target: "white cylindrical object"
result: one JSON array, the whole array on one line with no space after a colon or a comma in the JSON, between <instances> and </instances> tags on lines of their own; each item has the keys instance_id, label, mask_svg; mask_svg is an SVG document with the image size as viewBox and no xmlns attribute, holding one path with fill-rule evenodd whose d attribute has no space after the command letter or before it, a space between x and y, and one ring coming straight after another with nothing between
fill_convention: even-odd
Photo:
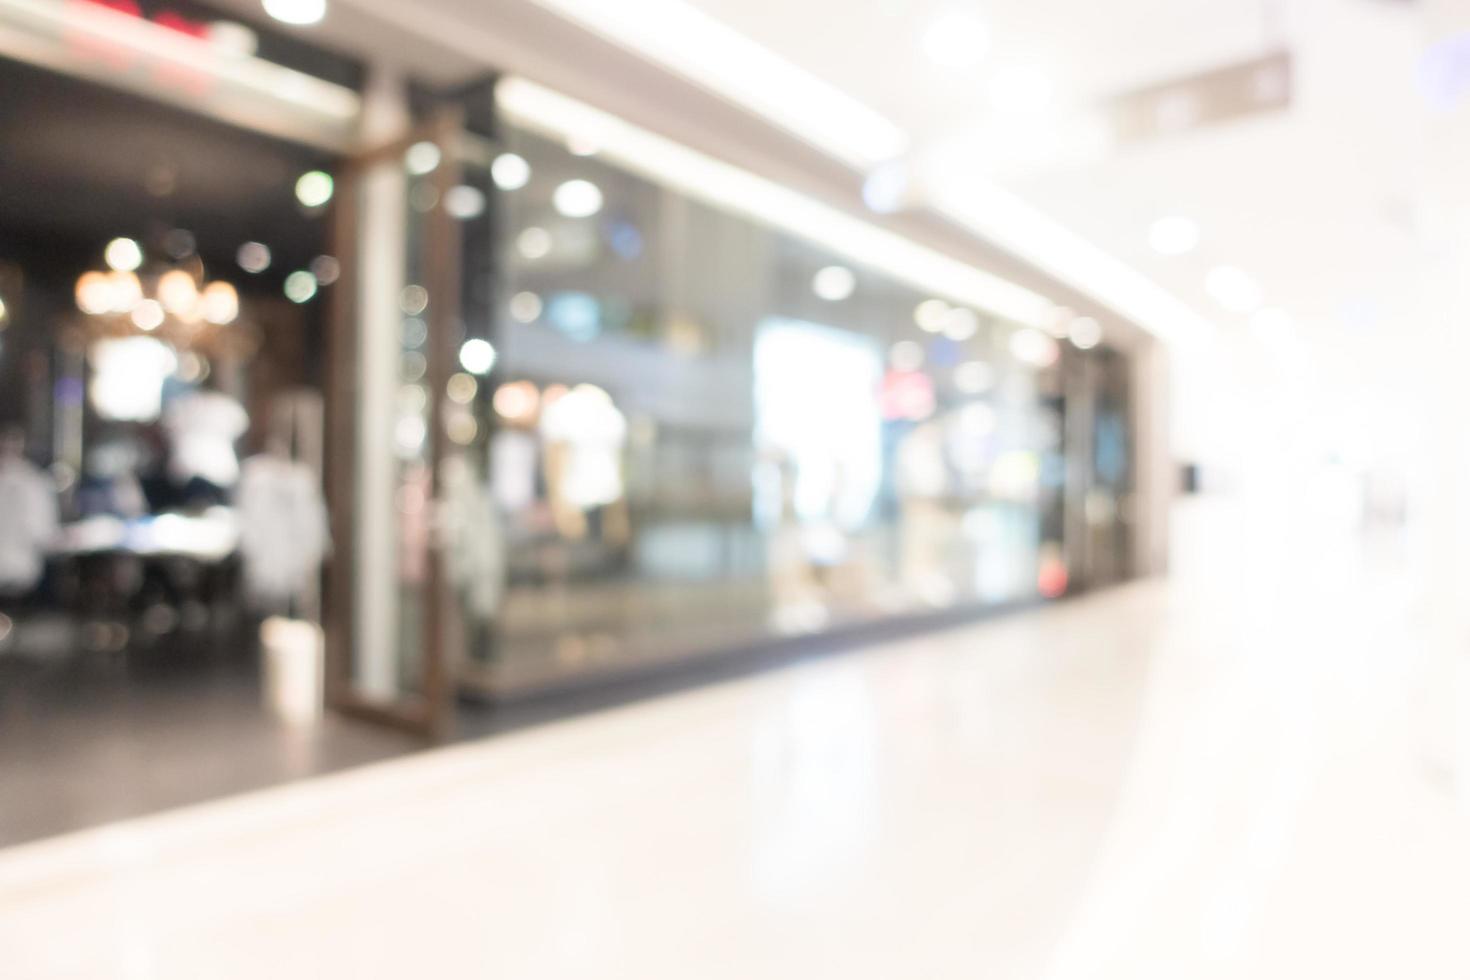
<instances>
[{"instance_id":1,"label":"white cylindrical object","mask_svg":"<svg viewBox=\"0 0 1470 980\"><path fill-rule=\"evenodd\" d=\"M260 633L263 658L263 694L266 708L279 718L293 724L310 724L319 720L323 712L324 662L324 648L322 630L317 625L308 621L271 617L262 624Z\"/></svg>"}]
</instances>

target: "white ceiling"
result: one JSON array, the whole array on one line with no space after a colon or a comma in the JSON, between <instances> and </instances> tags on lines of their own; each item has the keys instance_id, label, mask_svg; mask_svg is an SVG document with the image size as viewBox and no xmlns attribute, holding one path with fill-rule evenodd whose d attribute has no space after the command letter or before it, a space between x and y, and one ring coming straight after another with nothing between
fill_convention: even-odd
<instances>
[{"instance_id":1,"label":"white ceiling","mask_svg":"<svg viewBox=\"0 0 1470 980\"><path fill-rule=\"evenodd\" d=\"M694 80L701 87L806 136L860 167L865 148L885 144L885 127L899 134L916 169L947 182L935 199L979 187L1000 188L1097 248L1090 279L1135 279L1129 292L1156 321L1205 318L1227 331L1245 331L1244 318L1223 312L1204 291L1205 274L1217 263L1238 266L1260 282L1268 305L1284 309L1301 324L1307 339L1347 344L1400 327L1419 312L1420 275L1435 247L1435 212L1421 190L1434 122L1415 85L1415 68L1425 46L1427 9L1441 21L1470 6L1457 0L726 0L497 0L422 0L410 9L387 0L337 0L396 25L433 35L473 37L486 58L556 84L548 64L568 57L565 39L552 36L537 53L495 42L509 26L528 23L538 7ZM1110 96L1284 48L1295 57L1294 99L1288 110L1108 151L1074 156L1010 152ZM972 68L935 66L924 52L925 33L937 19L956 10L978 19L990 37L985 56ZM1051 81L1055 96L1047 109L1028 117L996 110L989 90L1019 65ZM1194 254L1170 258L1152 252L1146 237L1154 219L1175 213L1198 221L1203 239ZM1044 267L1048 236L1038 235L1033 253L1022 257ZM1124 302L1107 304L1140 323ZM1007 237L975 228L1002 247ZM865 113L879 124L861 133ZM836 146L843 129L858 135Z\"/></svg>"},{"instance_id":2,"label":"white ceiling","mask_svg":"<svg viewBox=\"0 0 1470 980\"><path fill-rule=\"evenodd\" d=\"M1284 307L1312 333L1383 326L1409 305L1424 238L1415 178L1422 163L1424 109L1413 84L1422 31L1414 5L1380 0L988 0L803 0L688 0L693 4L878 110L909 133L919 156L939 157L950 181L982 172L1228 329L1240 318L1222 312L1203 290L1204 275L1217 262L1240 266L1261 282L1269 305ZM1284 44L1296 61L1295 97L1290 110L1082 159L997 168L993 142L1022 143L1030 133L1058 125L1074 111L1128 90L1261 55ZM922 34L933 19L956 7L973 12L989 29L989 52L977 68L958 70L933 65L923 53ZM1037 118L1018 120L994 109L986 88L1018 64L1052 79L1053 104ZM1153 253L1146 240L1152 220L1180 213L1198 220L1204 235L1196 253L1172 259Z\"/></svg>"},{"instance_id":3,"label":"white ceiling","mask_svg":"<svg viewBox=\"0 0 1470 980\"><path fill-rule=\"evenodd\" d=\"M825 78L901 124L921 140L972 124L989 111L986 82L1011 67L1032 66L1051 78L1060 101L1083 101L1258 52L1267 36L1261 3L1255 0L988 0L689 0L693 4L764 45ZM981 20L990 39L984 60L972 69L949 69L932 64L922 51L925 32L938 17L958 10Z\"/></svg>"}]
</instances>

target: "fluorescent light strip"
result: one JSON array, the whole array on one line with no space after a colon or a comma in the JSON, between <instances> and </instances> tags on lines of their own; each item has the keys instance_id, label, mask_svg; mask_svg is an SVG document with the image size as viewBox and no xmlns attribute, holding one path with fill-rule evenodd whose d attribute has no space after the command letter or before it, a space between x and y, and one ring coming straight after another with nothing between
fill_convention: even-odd
<instances>
[{"instance_id":1,"label":"fluorescent light strip","mask_svg":"<svg viewBox=\"0 0 1470 980\"><path fill-rule=\"evenodd\" d=\"M1055 305L1044 297L766 179L711 158L524 79L503 79L497 90L500 107L509 119L554 139L596 138L603 156L647 178L714 205L738 212L829 249L860 265L904 281L921 291L936 294L1021 324L1039 326L1049 321Z\"/></svg>"},{"instance_id":2,"label":"fluorescent light strip","mask_svg":"<svg viewBox=\"0 0 1470 980\"><path fill-rule=\"evenodd\" d=\"M539 4L611 41L678 72L697 83L756 112L819 149L862 171L903 155L910 142L903 129L855 99L682 0L534 0Z\"/></svg>"}]
</instances>

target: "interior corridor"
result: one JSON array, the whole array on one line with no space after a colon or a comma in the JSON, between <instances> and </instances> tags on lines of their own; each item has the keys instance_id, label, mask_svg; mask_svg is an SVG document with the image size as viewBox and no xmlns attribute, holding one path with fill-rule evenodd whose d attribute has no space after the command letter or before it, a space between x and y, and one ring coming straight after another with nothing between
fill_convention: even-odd
<instances>
[{"instance_id":1,"label":"interior corridor","mask_svg":"<svg viewBox=\"0 0 1470 980\"><path fill-rule=\"evenodd\" d=\"M1470 837L1460 805L1467 735L1449 724L1470 683L1448 654L1402 543L1272 532L1257 518L1255 538L1235 534L1217 512L1208 548L1182 511L1176 527L1193 554L1172 579L1140 583L1038 611L792 666L770 673L246 796L11 849L0 855L0 938L8 977L317 977L321 976L718 977L786 976L1056 978L1109 977L1463 977L1470 965L1462 929L1470 908Z\"/></svg>"}]
</instances>

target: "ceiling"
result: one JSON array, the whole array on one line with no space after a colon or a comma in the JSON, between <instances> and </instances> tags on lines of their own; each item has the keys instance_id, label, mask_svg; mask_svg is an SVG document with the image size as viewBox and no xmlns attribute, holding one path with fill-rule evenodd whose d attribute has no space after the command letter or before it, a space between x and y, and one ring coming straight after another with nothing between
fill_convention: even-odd
<instances>
[{"instance_id":1,"label":"ceiling","mask_svg":"<svg viewBox=\"0 0 1470 980\"><path fill-rule=\"evenodd\" d=\"M1421 163L1423 102L1415 88L1415 64L1422 48L1420 16L1414 5L1372 0L1118 0L1103 4L1066 0L867 0L858 4L839 0L688 0L702 10L872 107L909 133L913 155L954 185L979 177L990 178L1227 329L1239 318L1222 311L1204 290L1205 275L1216 264L1238 265L1261 284L1268 304L1282 308L1311 330L1365 329L1389 321L1412 293L1423 237L1415 177ZM1294 55L1294 97L1289 109L1074 159L1022 154L1020 164L995 144L1023 145L1087 108L1131 90L1252 58L1284 46ZM975 66L938 66L925 53L925 31L955 9L974 16L988 34L988 48ZM1203 234L1195 253L1173 258L1154 253L1147 241L1153 220L1176 213L1196 220ZM1003 107L1004 86L1018 75L1051 90L1048 105L1023 112Z\"/></svg>"},{"instance_id":2,"label":"ceiling","mask_svg":"<svg viewBox=\"0 0 1470 980\"><path fill-rule=\"evenodd\" d=\"M1020 0L629 0L612 8L595 0L535 0L542 6L668 65L789 126L757 70L744 79L704 67L692 39L719 40L707 26L682 38L664 25L676 10L692 9L891 123L906 137L908 166L925 177L927 203L962 198L967 190L993 184L1092 247L1114 278L1134 277L1166 303L1151 303L1165 321L1187 310L1228 334L1248 335L1247 317L1222 309L1204 286L1215 265L1237 266L1260 285L1265 306L1285 312L1306 341L1348 351L1391 334L1422 313L1422 271L1437 246L1434 203L1426 199L1422 177L1435 123L1416 79L1428 37L1456 26L1448 0ZM1146 87L1283 50L1293 56L1292 96L1288 107L1127 146L1047 153L1046 139L1109 99ZM937 65L926 49L928 31L955 16L979 23L986 40L983 56L961 67ZM1149 246L1149 228L1156 219L1177 214L1197 221L1202 239L1191 255L1163 256ZM1019 79L1049 91L1049 102L1023 110L1001 98ZM1061 250L1042 243L1030 260ZM971 211L983 215L985 197Z\"/></svg>"},{"instance_id":3,"label":"ceiling","mask_svg":"<svg viewBox=\"0 0 1470 980\"><path fill-rule=\"evenodd\" d=\"M0 185L8 190L0 201L0 257L26 263L37 276L52 272L67 283L84 269L100 263L103 245L116 236L135 237L152 249L172 227L192 232L200 254L213 269L234 271L236 248L245 240L265 241L276 253L277 263L265 277L273 291L286 271L303 266L324 247L325 229L319 216L304 215L292 194L296 176L307 170L331 165L331 159L316 151L244 131L155 102L0 59L0 145Z\"/></svg>"},{"instance_id":4,"label":"ceiling","mask_svg":"<svg viewBox=\"0 0 1470 980\"><path fill-rule=\"evenodd\" d=\"M780 0L690 0L694 5L834 84L903 126L920 142L969 125L992 111L986 85L1015 68L1034 69L1050 79L1058 102L1082 102L1097 95L1114 93L1259 51L1267 32L1261 4L1252 0L1112 0L1104 4L1072 0L879 0L787 2ZM952 68L934 64L925 54L925 34L936 21L953 11L976 17L988 39L983 56L973 67Z\"/></svg>"},{"instance_id":5,"label":"ceiling","mask_svg":"<svg viewBox=\"0 0 1470 980\"><path fill-rule=\"evenodd\" d=\"M1427 36L1470 26L1455 0L825 0L500 0L423 0L410 8L385 0L337 0L326 22L309 32L327 42L395 58L416 74L439 66L446 77L470 73L477 59L557 84L558 64L596 58L598 52L548 22L561 18L759 114L821 145L835 117L876 130L832 153L860 171L882 160L862 151L887 145L884 128L893 131L913 172L923 174L930 205L990 187L970 210L972 230L1038 265L1068 249L1090 259L1092 285L1126 279L1142 304L1101 301L1129 319L1182 320L1245 335L1246 317L1223 310L1205 289L1206 275L1218 264L1237 266L1260 285L1266 305L1286 312L1307 339L1348 346L1398 329L1421 310L1422 270L1437 246L1436 214L1421 180L1436 124L1415 83ZM1118 95L1282 49L1293 55L1292 98L1287 108L1122 147L1047 153L1046 138ZM1056 230L1026 253L997 225L983 223L997 189L1047 220ZM936 64L926 47L946 17L977 23L985 36L982 55L961 68ZM1161 256L1148 245L1149 226L1169 214L1192 218L1202 231L1198 249L1183 256ZM1049 91L1050 101L1023 111L999 98L1018 79ZM245 11L256 0L223 0L223 5ZM1082 285L1059 266L1046 272Z\"/></svg>"}]
</instances>

